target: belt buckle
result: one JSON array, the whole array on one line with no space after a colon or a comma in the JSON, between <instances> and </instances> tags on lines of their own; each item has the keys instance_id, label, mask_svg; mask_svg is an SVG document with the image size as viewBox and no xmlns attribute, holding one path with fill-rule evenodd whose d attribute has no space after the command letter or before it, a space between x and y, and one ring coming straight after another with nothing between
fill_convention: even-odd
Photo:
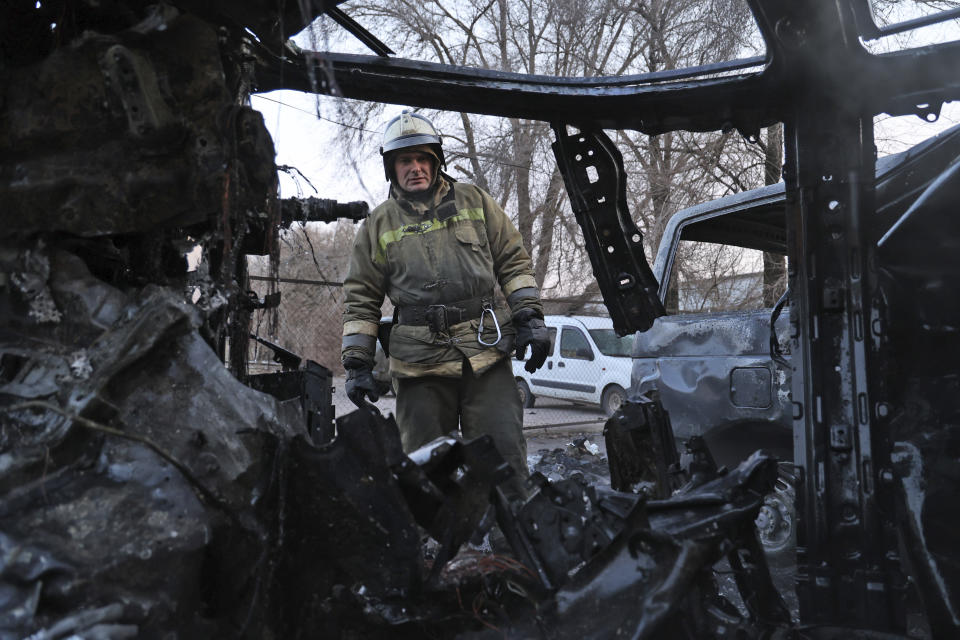
<instances>
[{"instance_id":1,"label":"belt buckle","mask_svg":"<svg viewBox=\"0 0 960 640\"><path fill-rule=\"evenodd\" d=\"M425 318L428 326L433 333L446 333L448 327L447 322L446 309L445 305L439 304L428 306L425 312Z\"/></svg>"}]
</instances>

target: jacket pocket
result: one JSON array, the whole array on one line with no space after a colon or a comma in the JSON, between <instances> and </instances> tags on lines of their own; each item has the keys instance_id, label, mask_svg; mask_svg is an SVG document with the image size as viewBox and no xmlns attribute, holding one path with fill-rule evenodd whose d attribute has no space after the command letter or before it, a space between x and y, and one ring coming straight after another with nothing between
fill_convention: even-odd
<instances>
[{"instance_id":1,"label":"jacket pocket","mask_svg":"<svg viewBox=\"0 0 960 640\"><path fill-rule=\"evenodd\" d=\"M457 225L454 230L455 236L457 240L464 244L470 245L474 251L480 251L482 246L486 244L487 240L485 233L479 233L473 224L468 223Z\"/></svg>"}]
</instances>

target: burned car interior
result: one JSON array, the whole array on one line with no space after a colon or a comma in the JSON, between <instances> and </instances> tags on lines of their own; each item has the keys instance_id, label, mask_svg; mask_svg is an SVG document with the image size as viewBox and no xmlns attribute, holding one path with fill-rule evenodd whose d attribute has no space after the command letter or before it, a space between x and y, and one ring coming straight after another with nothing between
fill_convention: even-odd
<instances>
[{"instance_id":1,"label":"burned car interior","mask_svg":"<svg viewBox=\"0 0 960 640\"><path fill-rule=\"evenodd\" d=\"M337 2L13 0L0 7L0 315L0 638L830 638L955 637L960 631L960 560L954 539L960 458L960 275L956 128L897 157L876 160L873 117L881 113L935 119L944 103L960 99L960 41L876 54L863 48L867 40L958 18L954 8L901 24L875 24L867 0L747 0L766 48L765 56L648 74L576 78L527 75L401 59ZM702 438L679 444L656 394L634 396L606 424L612 486L532 475L524 499L501 490L511 471L489 439L446 438L406 455L394 419L373 410L333 415L330 370L268 343L283 371L251 376L246 361L252 312L278 304L279 293L250 295L246 256L278 257L278 232L295 220L363 219L367 204L278 197L274 143L249 95L279 89L544 122L554 131L553 151L605 305L619 335L645 331L666 311L626 200L624 160L608 132L735 131L754 141L763 127L784 123L784 181L755 216L704 219L683 232L726 241L749 231L755 247L789 256L790 403L796 477L795 613L774 584L755 521L778 478L778 460L759 451L733 468L719 466ZM370 49L370 55L305 50L289 40L324 13ZM504 539L496 553L465 553L497 530ZM190 271L183 256L199 246L202 266ZM726 589L718 586L718 562L731 578Z\"/></svg>"}]
</instances>

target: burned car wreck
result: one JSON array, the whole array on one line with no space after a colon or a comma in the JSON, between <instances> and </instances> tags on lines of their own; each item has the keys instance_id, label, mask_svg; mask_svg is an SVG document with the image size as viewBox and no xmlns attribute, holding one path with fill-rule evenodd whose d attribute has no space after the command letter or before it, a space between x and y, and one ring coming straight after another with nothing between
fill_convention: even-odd
<instances>
[{"instance_id":1,"label":"burned car wreck","mask_svg":"<svg viewBox=\"0 0 960 640\"><path fill-rule=\"evenodd\" d=\"M911 613L932 638L957 634L958 557L953 540L957 470L957 242L957 163L952 163L883 229L869 222L876 209L872 117L877 113L935 115L943 102L960 98L960 45L954 43L878 56L866 53L859 41L898 29L874 25L865 1L749 1L767 48L767 57L620 79L549 79L399 60L331 2L8 2L0 12L0 176L2 341L0 368L0 638L325 637L851 637L905 637ZM245 359L251 311L277 302L249 295L245 256L277 254L277 231L292 219L361 218L362 205L277 199L273 146L260 115L245 105L249 93L279 88L543 120L555 127L554 149L608 309L620 334L645 330L665 311L625 202L622 158L602 128L630 128L643 131L738 129L748 138L775 121L786 125L787 242L790 265L794 462L798 471L798 620L793 620L770 577L753 523L776 479L776 460L757 453L733 470L718 470L703 442L694 441L683 469L667 416L653 398L635 397L607 424L617 489L533 475L528 498L505 495L498 487L510 472L488 440L445 439L404 455L393 419L363 409L333 421L329 371L275 347L287 370L268 378L247 375ZM355 34L377 55L357 56L297 50L285 42L324 11ZM736 599L718 592L711 567L724 558L735 577ZM510 552L470 552L496 522ZM183 255L200 246L203 268L189 272Z\"/></svg>"}]
</instances>

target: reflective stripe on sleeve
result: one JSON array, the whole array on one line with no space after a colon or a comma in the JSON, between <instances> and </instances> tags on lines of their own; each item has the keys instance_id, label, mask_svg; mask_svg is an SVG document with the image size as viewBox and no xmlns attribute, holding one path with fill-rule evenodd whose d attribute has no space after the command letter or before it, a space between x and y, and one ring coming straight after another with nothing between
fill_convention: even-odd
<instances>
[{"instance_id":1,"label":"reflective stripe on sleeve","mask_svg":"<svg viewBox=\"0 0 960 640\"><path fill-rule=\"evenodd\" d=\"M362 334L376 338L379 328L379 323L362 320L351 320L353 321L348 321L343 324L343 334L345 337L352 334Z\"/></svg>"},{"instance_id":2,"label":"reflective stripe on sleeve","mask_svg":"<svg viewBox=\"0 0 960 640\"><path fill-rule=\"evenodd\" d=\"M521 275L512 279L503 285L504 294L509 297L516 291L526 288L536 288L536 281L534 277L530 275Z\"/></svg>"}]
</instances>

